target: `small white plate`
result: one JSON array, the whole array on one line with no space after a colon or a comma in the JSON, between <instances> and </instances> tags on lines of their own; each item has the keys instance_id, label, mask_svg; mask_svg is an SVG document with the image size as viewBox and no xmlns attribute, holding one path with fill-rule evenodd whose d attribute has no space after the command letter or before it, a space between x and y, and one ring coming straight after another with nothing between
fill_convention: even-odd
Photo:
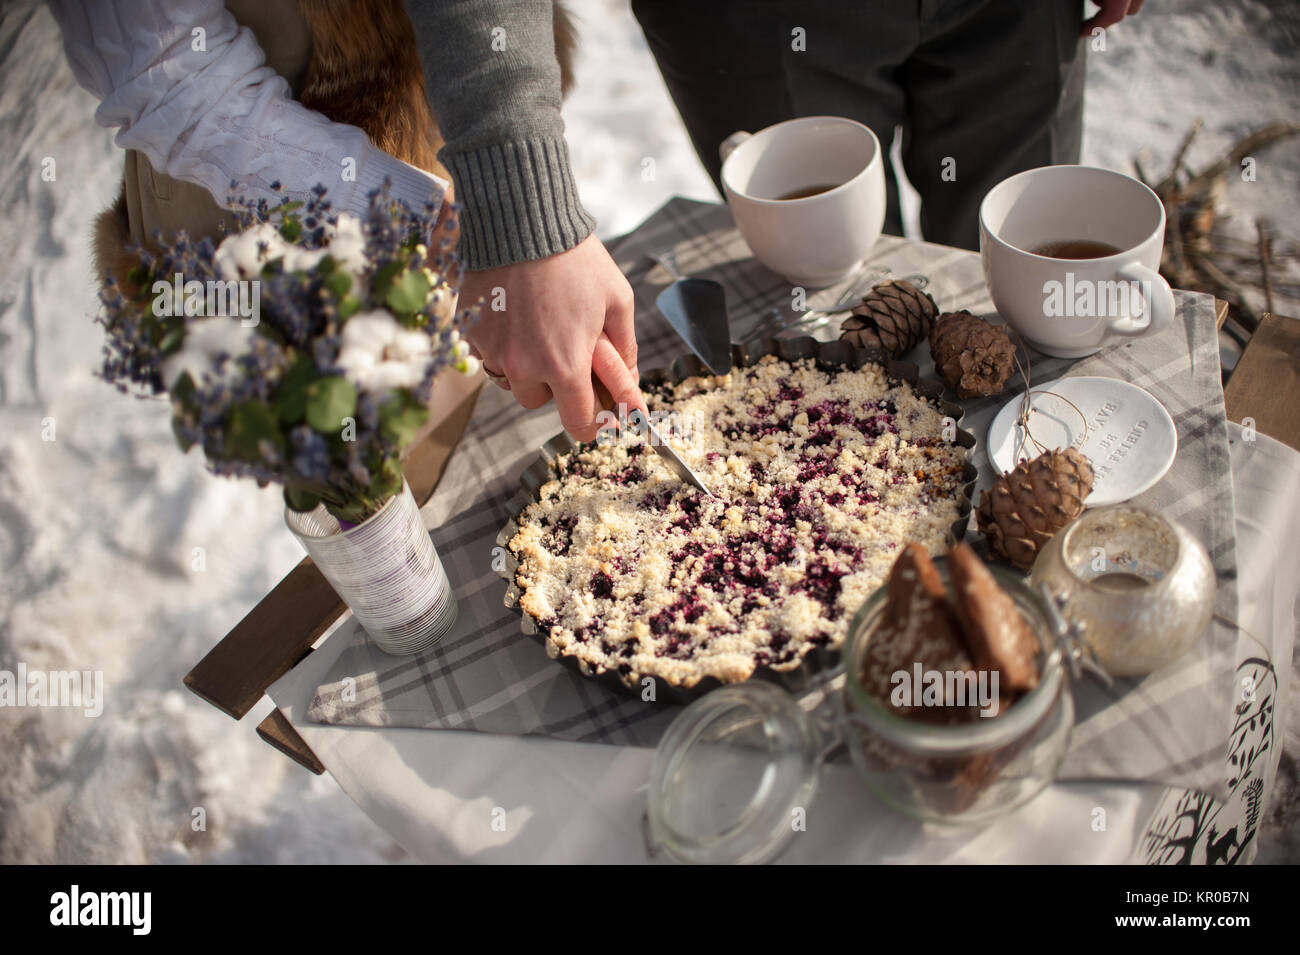
<instances>
[{"instance_id":1,"label":"small white plate","mask_svg":"<svg viewBox=\"0 0 1300 955\"><path fill-rule=\"evenodd\" d=\"M1102 506L1128 500L1155 485L1170 468L1177 452L1177 435L1173 420L1162 404L1145 390L1122 380L1102 377L1071 377L1047 383L1033 388L1029 425L1035 439L1047 449L1060 449L1073 446L1087 457L1094 470L1094 487L1084 503L1088 506ZM1023 396L1019 394L1001 409L988 429L987 443L989 458L999 473L1007 473L1020 461L1038 456L1034 444L1027 440L1017 420Z\"/></svg>"}]
</instances>

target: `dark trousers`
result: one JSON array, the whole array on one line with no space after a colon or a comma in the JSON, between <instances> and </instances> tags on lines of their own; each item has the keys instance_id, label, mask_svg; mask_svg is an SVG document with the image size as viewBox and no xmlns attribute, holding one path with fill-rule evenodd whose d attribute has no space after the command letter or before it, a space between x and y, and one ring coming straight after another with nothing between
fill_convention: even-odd
<instances>
[{"instance_id":1,"label":"dark trousers","mask_svg":"<svg viewBox=\"0 0 1300 955\"><path fill-rule=\"evenodd\" d=\"M721 192L718 144L735 130L753 131L790 118L823 114L849 117L870 126L888 152L896 127L903 127L902 158L907 177L921 194L921 226L926 240L967 248L978 247L978 207L989 188L1016 172L1044 165L1079 161L1086 43L1078 39L1083 0L812 0L633 0L632 7L699 156ZM890 175L886 232L902 234L896 183ZM801 28L805 49L797 51L795 28Z\"/></svg>"}]
</instances>

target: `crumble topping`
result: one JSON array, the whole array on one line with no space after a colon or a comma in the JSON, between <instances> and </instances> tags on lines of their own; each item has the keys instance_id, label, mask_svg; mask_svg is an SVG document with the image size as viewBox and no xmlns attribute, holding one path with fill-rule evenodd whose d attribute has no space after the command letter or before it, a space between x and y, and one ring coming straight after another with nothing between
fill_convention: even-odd
<instances>
[{"instance_id":1,"label":"crumble topping","mask_svg":"<svg viewBox=\"0 0 1300 955\"><path fill-rule=\"evenodd\" d=\"M825 373L810 360L791 364L771 357L725 376L691 378L646 395L652 412L672 411L680 424L664 436L714 493L711 497L683 483L640 435L626 432L607 445L587 444L560 459L561 476L541 487L539 502L527 506L509 546L521 561L516 575L522 609L538 621L551 656L573 655L594 671L617 670L630 685L649 675L686 688L711 675L726 683L748 679L758 666L793 670L814 646L841 646L854 611L885 580L902 544L916 540L934 554L946 552L948 528L958 518L964 450L943 440L943 415L905 384L890 384L879 366Z\"/></svg>"}]
</instances>

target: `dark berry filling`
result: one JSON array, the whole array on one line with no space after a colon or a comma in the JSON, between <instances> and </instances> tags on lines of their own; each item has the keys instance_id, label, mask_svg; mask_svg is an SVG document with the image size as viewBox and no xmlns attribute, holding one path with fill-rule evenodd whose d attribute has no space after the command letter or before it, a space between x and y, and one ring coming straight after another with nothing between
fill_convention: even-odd
<instances>
[{"instance_id":1,"label":"dark berry filling","mask_svg":"<svg viewBox=\"0 0 1300 955\"><path fill-rule=\"evenodd\" d=\"M950 462L948 444L935 437L908 437L912 448L936 448L916 465L918 455L888 452L878 443L884 436L915 429L915 413L902 420L893 398L868 399L837 397L810 402L803 388L785 377L778 382L774 396L756 407L733 403L710 412L719 444L703 456L709 466L741 458L749 474L748 490L731 476L724 506L684 485L648 483L664 467L640 445L630 444L619 464L571 455L560 461L562 471L597 488L611 484L645 490L631 493L638 509L664 516L662 522L648 525L667 542L658 552L667 557L678 592L665 607L662 596L651 602L657 612L640 611L647 595L634 592L620 617L646 621L656 657L690 660L724 634L744 633L749 615L770 613L784 594L802 593L819 605L824 625L798 637L759 618L754 660L772 666L798 660L810 647L832 645L838 632L833 624L843 620L844 577L898 546L897 541L856 541L842 531L844 510L865 519L887 507L896 513L918 514L917 506L900 509L896 492L886 491L887 506L875 485L921 484L906 496L924 507L951 494L961 467ZM627 661L642 651L639 640L606 633L598 620L573 630L576 642L600 647L611 668L630 673ZM590 576L588 590L597 600L614 600L615 582L638 564L639 542L625 556L600 558L605 569ZM542 547L561 557L569 554L578 520L567 514L553 521L541 538ZM796 463L791 482L773 487L767 477L773 468L750 457L747 444L761 441L784 474ZM646 391L654 407L685 398L703 389L695 385L663 386ZM845 450L874 466L843 465ZM602 542L600 531L583 530L582 541ZM802 413L808 424L796 434L790 423ZM721 623L700 626L712 607ZM889 461L911 460L905 472Z\"/></svg>"}]
</instances>

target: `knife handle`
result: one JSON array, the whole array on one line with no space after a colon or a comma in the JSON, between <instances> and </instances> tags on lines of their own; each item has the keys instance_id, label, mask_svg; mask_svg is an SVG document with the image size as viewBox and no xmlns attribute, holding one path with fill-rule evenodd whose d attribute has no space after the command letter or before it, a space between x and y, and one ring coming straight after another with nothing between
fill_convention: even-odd
<instances>
[{"instance_id":1,"label":"knife handle","mask_svg":"<svg viewBox=\"0 0 1300 955\"><path fill-rule=\"evenodd\" d=\"M616 405L610 392L593 371L592 378L592 385L597 399L604 411L616 414ZM627 413L626 423L637 429L646 427L648 423L639 409L633 408ZM619 419L619 428L623 427L624 423L623 419Z\"/></svg>"},{"instance_id":2,"label":"knife handle","mask_svg":"<svg viewBox=\"0 0 1300 955\"><path fill-rule=\"evenodd\" d=\"M593 389L597 400L603 410L608 411L615 411L615 403L613 397L601 380L600 380L593 371L591 378Z\"/></svg>"}]
</instances>

